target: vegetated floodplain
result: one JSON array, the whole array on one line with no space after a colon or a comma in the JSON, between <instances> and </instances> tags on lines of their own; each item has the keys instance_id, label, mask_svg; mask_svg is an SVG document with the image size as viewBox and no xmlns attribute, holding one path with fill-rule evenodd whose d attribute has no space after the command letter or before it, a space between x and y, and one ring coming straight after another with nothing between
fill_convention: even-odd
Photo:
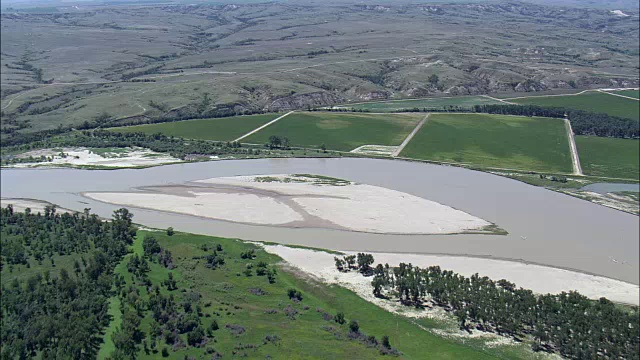
<instances>
[{"instance_id":1,"label":"vegetated floodplain","mask_svg":"<svg viewBox=\"0 0 640 360\"><path fill-rule=\"evenodd\" d=\"M638 119L640 116L640 108L637 101L599 92L588 92L578 95L554 96L537 96L514 99L509 99L507 101L522 104L528 104L551 107L562 107L599 113L605 113L614 116L633 119Z\"/></svg>"},{"instance_id":2,"label":"vegetated floodplain","mask_svg":"<svg viewBox=\"0 0 640 360\"><path fill-rule=\"evenodd\" d=\"M327 359L348 358L358 359L397 358L392 355L382 355L380 350L383 336L389 336L391 346L402 354L403 358L423 358L427 351L433 359L467 358L488 359L495 357L489 352L442 338L421 329L406 318L388 312L360 298L352 292L339 287L321 285L304 278L303 274L279 265L281 259L254 245L235 240L179 233L169 236L163 232L138 231L133 253L123 260L128 266L117 268L125 283L121 286L125 311L132 312L133 306L125 299L138 298L145 303L154 304L173 295L175 306L161 311L162 316L155 318L152 309L142 309L139 330L146 337L133 348L139 359L152 359L161 356L180 359L190 355L197 358L235 355L240 357L286 359ZM161 253L171 253L172 262L169 269L156 260L160 255L149 255L150 251L141 245L146 237L155 237ZM375 337L379 345L367 344L350 334L349 322L357 320L360 333ZM170 336L165 329L172 326L174 316L179 319L177 328ZM341 324L333 318L342 312L346 321ZM147 266L135 261L133 257L144 258ZM150 282L156 290L148 291L145 282ZM170 321L162 323L167 315Z\"/></svg>"},{"instance_id":3,"label":"vegetated floodplain","mask_svg":"<svg viewBox=\"0 0 640 360\"><path fill-rule=\"evenodd\" d=\"M318 148L325 144L327 149L343 151L350 151L360 146L369 144L382 145L399 145L413 129L419 120L423 118L425 114L362 114L319 112L301 112L292 114L254 134L244 140L248 143L267 143L272 135L288 137L291 146Z\"/></svg>"},{"instance_id":4,"label":"vegetated floodplain","mask_svg":"<svg viewBox=\"0 0 640 360\"><path fill-rule=\"evenodd\" d=\"M336 107L366 110L374 112L392 112L404 109L422 108L437 109L442 109L451 106L469 108L474 105L495 104L500 104L501 102L487 97L479 96L462 96L460 97L426 98L373 102L349 104L344 104Z\"/></svg>"},{"instance_id":5,"label":"vegetated floodplain","mask_svg":"<svg viewBox=\"0 0 640 360\"><path fill-rule=\"evenodd\" d=\"M625 139L609 138L586 136L576 136L575 140L581 163L584 173L589 175L622 178L639 179L640 165L640 142L636 139Z\"/></svg>"},{"instance_id":6,"label":"vegetated floodplain","mask_svg":"<svg viewBox=\"0 0 640 360\"><path fill-rule=\"evenodd\" d=\"M638 99L640 99L640 90L621 90L617 91L609 91L612 93L621 95L631 97Z\"/></svg>"},{"instance_id":7,"label":"vegetated floodplain","mask_svg":"<svg viewBox=\"0 0 640 360\"><path fill-rule=\"evenodd\" d=\"M403 151L400 156L412 158L437 161L462 163L483 167L504 168L548 172L570 172L572 168L569 145L563 121L559 119L476 114L432 114L427 122L415 136Z\"/></svg>"},{"instance_id":8,"label":"vegetated floodplain","mask_svg":"<svg viewBox=\"0 0 640 360\"><path fill-rule=\"evenodd\" d=\"M108 130L119 132L142 132L149 135L157 133L161 133L167 136L172 136L193 139L224 141L231 141L274 119L280 115L275 114L265 114L206 119L188 120L172 122L112 128Z\"/></svg>"}]
</instances>

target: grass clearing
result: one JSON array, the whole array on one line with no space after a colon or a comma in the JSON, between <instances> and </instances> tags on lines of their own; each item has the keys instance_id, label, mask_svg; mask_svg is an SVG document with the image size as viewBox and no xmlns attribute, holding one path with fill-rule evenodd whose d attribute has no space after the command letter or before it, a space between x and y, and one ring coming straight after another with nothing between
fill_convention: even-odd
<instances>
[{"instance_id":1,"label":"grass clearing","mask_svg":"<svg viewBox=\"0 0 640 360\"><path fill-rule=\"evenodd\" d=\"M404 139L412 130L424 114L391 114L387 115L320 112L296 112L245 139L247 143L267 144L271 135L284 136L288 138L292 146L318 148L324 143L329 150L350 151L360 146L368 144L385 145L400 145Z\"/></svg>"},{"instance_id":2,"label":"grass clearing","mask_svg":"<svg viewBox=\"0 0 640 360\"><path fill-rule=\"evenodd\" d=\"M204 346L171 349L159 336L157 350L146 352L139 346L138 359L151 359L160 357L160 350L167 346L170 359L182 359L186 356L204 357L208 348L226 356L233 354L240 357L286 359L332 359L341 358L364 359L387 359L396 357L381 355L377 349L348 338L348 322L353 319L359 322L361 332L375 336L379 341L383 335L389 335L392 346L402 352L402 359L423 359L427 353L429 359L454 359L467 358L480 359L533 357L521 347L488 349L482 342L467 342L439 337L419 327L438 328L442 325L428 320L414 321L386 311L362 299L352 292L341 287L320 284L282 263L282 258L266 252L256 245L237 240L179 233L170 237L164 232L139 231L133 250L138 253L144 235L153 233L162 247L172 252L176 267L172 271L178 280L178 289L170 292L162 285L162 294L173 294L177 302L193 288L200 292L202 308L202 326L206 329L215 318L220 327ZM256 264L262 261L278 268L276 282L271 284L262 276L244 274L248 264ZM211 247L222 245L225 264L215 269L206 268L203 260L195 257L207 254L202 245ZM155 263L150 263L149 279L154 283L167 279L168 270ZM147 301L149 294L143 284L135 284L125 267L123 275L128 284L138 287L142 301ZM152 314L146 310L140 326L149 343ZM334 315L338 312L344 312L347 323L341 325L330 319L324 320L324 313ZM286 297L289 288L301 290L303 301L295 302ZM236 325L245 328L242 334L233 334L225 325ZM256 257L252 259L241 259L240 253L254 249ZM279 337L276 343L264 341L267 335ZM285 315L286 308L298 312L292 317ZM260 295L255 293L256 288L262 290Z\"/></svg>"},{"instance_id":3,"label":"grass clearing","mask_svg":"<svg viewBox=\"0 0 640 360\"><path fill-rule=\"evenodd\" d=\"M499 104L502 102L482 96L461 96L459 97L427 98L417 99L410 99L372 102L348 104L339 105L339 107L367 110L374 112L391 112L398 111L402 109L423 108L436 109L440 109L453 106L469 108L474 105Z\"/></svg>"},{"instance_id":4,"label":"grass clearing","mask_svg":"<svg viewBox=\"0 0 640 360\"><path fill-rule=\"evenodd\" d=\"M483 167L504 168L548 172L571 172L572 166L569 145L563 121L558 119L478 114L432 114L427 122L402 152L401 156L418 159L468 164Z\"/></svg>"},{"instance_id":5,"label":"grass clearing","mask_svg":"<svg viewBox=\"0 0 640 360\"><path fill-rule=\"evenodd\" d=\"M629 139L607 138L587 136L576 136L575 138L580 160L584 173L589 175L635 179L639 179L640 165L640 142L636 139Z\"/></svg>"},{"instance_id":6,"label":"grass clearing","mask_svg":"<svg viewBox=\"0 0 640 360\"><path fill-rule=\"evenodd\" d=\"M207 119L187 120L173 122L130 126L111 128L108 130L116 132L142 132L146 134L150 134L161 133L165 135L193 139L223 141L231 141L274 119L280 115L276 114L260 114L258 115L236 116L232 117Z\"/></svg>"},{"instance_id":7,"label":"grass clearing","mask_svg":"<svg viewBox=\"0 0 640 360\"><path fill-rule=\"evenodd\" d=\"M611 115L625 118L636 119L640 118L640 107L637 101L594 91L595 92L588 92L578 95L554 96L548 96L528 97L513 99L507 99L507 101L522 104L527 104L551 107L563 107L599 113L605 113Z\"/></svg>"}]
</instances>

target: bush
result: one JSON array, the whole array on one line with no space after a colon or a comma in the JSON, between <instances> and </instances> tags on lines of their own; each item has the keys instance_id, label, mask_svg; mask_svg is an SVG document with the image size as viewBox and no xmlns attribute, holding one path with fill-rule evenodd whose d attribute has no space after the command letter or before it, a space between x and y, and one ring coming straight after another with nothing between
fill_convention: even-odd
<instances>
[{"instance_id":1,"label":"bush","mask_svg":"<svg viewBox=\"0 0 640 360\"><path fill-rule=\"evenodd\" d=\"M166 233L167 231L167 235L169 236L173 236L174 234L174 229L172 227L168 227Z\"/></svg>"},{"instance_id":2,"label":"bush","mask_svg":"<svg viewBox=\"0 0 640 360\"><path fill-rule=\"evenodd\" d=\"M169 352L167 347L163 347L161 352L162 356L163 357L167 357L169 356Z\"/></svg>"},{"instance_id":3,"label":"bush","mask_svg":"<svg viewBox=\"0 0 640 360\"><path fill-rule=\"evenodd\" d=\"M351 332L355 333L359 333L359 325L357 321L355 320L351 320L351 321L349 324L349 328Z\"/></svg>"},{"instance_id":4,"label":"bush","mask_svg":"<svg viewBox=\"0 0 640 360\"><path fill-rule=\"evenodd\" d=\"M288 291L288 297L293 300L300 301L302 301L303 297L301 292L298 290L291 288Z\"/></svg>"},{"instance_id":5,"label":"bush","mask_svg":"<svg viewBox=\"0 0 640 360\"><path fill-rule=\"evenodd\" d=\"M344 313L342 312L338 312L335 316L334 320L339 324L343 324L347 321L345 321Z\"/></svg>"}]
</instances>

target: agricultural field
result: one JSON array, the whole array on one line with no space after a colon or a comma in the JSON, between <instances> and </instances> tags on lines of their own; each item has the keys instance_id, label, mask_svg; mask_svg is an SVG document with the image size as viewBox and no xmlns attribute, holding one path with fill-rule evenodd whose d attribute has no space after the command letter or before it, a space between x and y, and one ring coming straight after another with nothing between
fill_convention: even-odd
<instances>
[{"instance_id":1,"label":"agricultural field","mask_svg":"<svg viewBox=\"0 0 640 360\"><path fill-rule=\"evenodd\" d=\"M399 145L426 114L391 114L387 115L320 112L296 112L267 127L243 140L249 143L263 144L269 142L269 137L273 135L288 137L291 146L318 148L324 143L328 149L342 151L350 151L360 146L368 144L383 145Z\"/></svg>"},{"instance_id":2,"label":"agricultural field","mask_svg":"<svg viewBox=\"0 0 640 360\"><path fill-rule=\"evenodd\" d=\"M609 138L586 136L576 136L576 144L580 159L583 171L587 175L610 177L634 179L640 179L640 142L636 139L625 139Z\"/></svg>"},{"instance_id":3,"label":"agricultural field","mask_svg":"<svg viewBox=\"0 0 640 360\"><path fill-rule=\"evenodd\" d=\"M526 97L518 98L506 99L507 101L522 104L527 104L552 107L563 107L599 113L605 113L611 115L625 118L636 119L640 118L640 107L638 102L633 100L594 91L595 92L587 92L579 95Z\"/></svg>"},{"instance_id":4,"label":"agricultural field","mask_svg":"<svg viewBox=\"0 0 640 360\"><path fill-rule=\"evenodd\" d=\"M497 104L503 103L485 96L461 96L459 97L425 98L419 99L410 99L360 103L338 105L337 108L351 108L359 110L367 110L373 112L392 112L407 109L417 108L440 109L446 108L451 106L458 107L469 108L474 105Z\"/></svg>"},{"instance_id":5,"label":"agricultural field","mask_svg":"<svg viewBox=\"0 0 640 360\"><path fill-rule=\"evenodd\" d=\"M173 347L164 343L162 336L151 336L154 322L152 311L143 311L140 330L145 335L146 353L139 344L137 354L139 359L151 359L160 357L163 348L167 348L166 357L180 359L189 356L199 357L216 353L226 356L233 353L240 357L281 359L298 358L323 358L384 359L377 348L348 338L348 321L357 320L361 332L379 339L389 335L392 346L402 353L402 358L422 358L426 351L435 359L465 358L484 359L495 358L495 354L439 337L421 329L406 318L392 314L360 298L355 294L342 288L322 285L302 276L298 271L279 265L281 259L254 245L230 239L177 233L170 237L162 232L139 231L133 246L134 252L126 257L115 272L125 279L127 291L133 286L145 302L151 297L145 286L130 273L127 266L132 256L144 256L142 241L145 236L151 235L156 238L161 248L170 251L174 260L174 268L170 270L155 262L149 261L149 270L146 275L152 284L162 284L172 272L177 288L171 291L164 284L159 287L163 296L173 295L180 304L188 297L201 313L199 317L200 328L210 331L209 340L202 346L186 346L189 340L186 334L177 334L183 346ZM274 283L269 282L267 276L257 276L260 262L269 269L276 268ZM211 268L204 257L214 252L225 259L224 264ZM301 292L302 300L292 300L287 294L290 288ZM340 312L344 313L346 324L336 323L331 317ZM107 354L115 345L107 340L100 354ZM115 317L106 333L121 325ZM431 321L421 321L422 325L430 327L437 326ZM220 329L210 330L214 320ZM308 349L314 349L313 354L308 353ZM197 289L197 297L191 289ZM243 254L252 254L243 259Z\"/></svg>"},{"instance_id":6,"label":"agricultural field","mask_svg":"<svg viewBox=\"0 0 640 360\"><path fill-rule=\"evenodd\" d=\"M444 162L462 163L480 167L505 168L532 171L569 173L572 169L569 144L563 121L558 119L478 114L432 114L427 122L405 148L400 155L404 157Z\"/></svg>"},{"instance_id":7,"label":"agricultural field","mask_svg":"<svg viewBox=\"0 0 640 360\"><path fill-rule=\"evenodd\" d=\"M613 93L625 96L632 97L638 99L640 99L640 90L621 90L617 91L610 91Z\"/></svg>"},{"instance_id":8,"label":"agricultural field","mask_svg":"<svg viewBox=\"0 0 640 360\"><path fill-rule=\"evenodd\" d=\"M161 133L167 136L181 137L188 139L213 140L220 141L231 141L272 120L280 115L273 113L271 114L266 114L207 119L188 120L164 123L139 125L122 127L110 128L109 131L120 132L142 132L149 135L157 133Z\"/></svg>"}]
</instances>

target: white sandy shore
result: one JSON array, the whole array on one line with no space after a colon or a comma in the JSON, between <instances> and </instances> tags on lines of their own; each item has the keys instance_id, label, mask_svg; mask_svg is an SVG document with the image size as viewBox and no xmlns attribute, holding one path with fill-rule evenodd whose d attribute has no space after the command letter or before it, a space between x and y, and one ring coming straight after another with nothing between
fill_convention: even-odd
<instances>
[{"instance_id":1,"label":"white sandy shore","mask_svg":"<svg viewBox=\"0 0 640 360\"><path fill-rule=\"evenodd\" d=\"M128 148L118 152L108 152L101 154L96 153L87 148L65 148L61 149L48 149L29 151L18 156L24 158L34 157L36 159L42 156L53 159L50 161L36 161L28 163L20 163L8 166L19 168L42 167L73 166L97 166L117 168L161 165L170 163L181 162L182 160L167 155L142 148Z\"/></svg>"},{"instance_id":2,"label":"white sandy shore","mask_svg":"<svg viewBox=\"0 0 640 360\"><path fill-rule=\"evenodd\" d=\"M302 220L302 216L287 206L271 198L258 196L250 194L206 193L190 191L191 197L170 194L148 193L111 193L107 192L97 193L85 193L84 195L95 200L127 206L174 212L229 221L266 225L277 225Z\"/></svg>"},{"instance_id":3,"label":"white sandy shore","mask_svg":"<svg viewBox=\"0 0 640 360\"><path fill-rule=\"evenodd\" d=\"M468 277L475 273L496 280L505 279L519 286L541 294L549 293L554 294L574 290L592 299L603 297L615 302L638 305L640 301L640 286L607 278L555 268L509 261L467 257L413 254L373 253L375 263L387 263L391 266L397 266L400 262L410 263L416 266L425 267L437 265L444 269L453 271ZM278 255L292 265L330 284L339 284L355 292L365 299L391 311L401 311L406 315L416 317L434 315L423 311L404 308L399 304L376 298L372 295L371 277L365 277L356 272L342 273L335 268L334 255L325 252L306 249L292 248L280 245L266 245L264 250Z\"/></svg>"},{"instance_id":4,"label":"white sandy shore","mask_svg":"<svg viewBox=\"0 0 640 360\"><path fill-rule=\"evenodd\" d=\"M53 204L43 201L28 199L2 198L0 201L0 207L5 208L10 204L13 206L14 211L20 212L24 212L25 208L30 208L32 213L44 213L45 207ZM64 208L56 207L56 213L74 213L74 211Z\"/></svg>"},{"instance_id":5,"label":"white sandy shore","mask_svg":"<svg viewBox=\"0 0 640 360\"><path fill-rule=\"evenodd\" d=\"M247 176L216 178L197 181L200 186L188 185L176 187L146 187L144 192L116 193L87 193L83 195L96 200L121 205L181 213L222 220L253 224L324 228L376 233L413 234L446 234L481 230L490 223L466 213L441 204L405 193L375 186L301 176L283 175Z\"/></svg>"}]
</instances>

